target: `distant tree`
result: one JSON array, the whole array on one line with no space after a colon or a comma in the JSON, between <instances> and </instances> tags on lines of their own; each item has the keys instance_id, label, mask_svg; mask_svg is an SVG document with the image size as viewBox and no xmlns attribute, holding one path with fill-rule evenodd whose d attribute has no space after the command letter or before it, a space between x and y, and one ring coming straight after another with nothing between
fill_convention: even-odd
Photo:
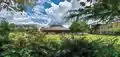
<instances>
[{"instance_id":1,"label":"distant tree","mask_svg":"<svg viewBox=\"0 0 120 57\"><path fill-rule=\"evenodd\" d=\"M87 22L83 21L74 21L71 26L70 29L72 32L87 32L88 30L88 26Z\"/></svg>"},{"instance_id":2,"label":"distant tree","mask_svg":"<svg viewBox=\"0 0 120 57\"><path fill-rule=\"evenodd\" d=\"M9 27L10 31L14 31L15 30L15 26L16 26L14 23L10 23L8 27Z\"/></svg>"}]
</instances>

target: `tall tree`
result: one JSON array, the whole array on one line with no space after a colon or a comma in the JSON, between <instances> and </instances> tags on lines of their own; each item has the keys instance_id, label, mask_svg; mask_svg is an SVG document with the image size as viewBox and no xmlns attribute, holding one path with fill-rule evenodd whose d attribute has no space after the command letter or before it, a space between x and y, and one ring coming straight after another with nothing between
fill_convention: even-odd
<instances>
[{"instance_id":1,"label":"tall tree","mask_svg":"<svg viewBox=\"0 0 120 57\"><path fill-rule=\"evenodd\" d=\"M85 6L85 8L83 9L75 10L68 12L71 14L66 18L80 17L81 17L87 20L94 19L94 20L105 21L106 22L115 20L120 17L120 0L97 0L97 1L89 6ZM92 3L94 1L91 0L89 0L87 1ZM83 4L85 3L80 3ZM78 13L75 13L76 12Z\"/></svg>"}]
</instances>

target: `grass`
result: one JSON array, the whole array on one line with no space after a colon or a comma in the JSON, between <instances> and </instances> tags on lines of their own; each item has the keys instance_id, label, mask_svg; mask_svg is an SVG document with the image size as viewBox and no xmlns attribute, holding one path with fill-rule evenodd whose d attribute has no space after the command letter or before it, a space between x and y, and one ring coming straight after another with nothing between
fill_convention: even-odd
<instances>
[{"instance_id":1,"label":"grass","mask_svg":"<svg viewBox=\"0 0 120 57\"><path fill-rule=\"evenodd\" d=\"M83 39L89 40L87 41L91 42L95 40L99 40L100 42L100 43L104 44L108 43L108 44L113 42L116 38L117 39L115 43L115 44L120 45L120 36L108 35L97 35L91 34L87 34L82 36L80 35L74 35L74 37L78 39L82 37L86 37ZM46 39L43 40L56 41L61 41L61 37L62 39L61 34L53 34L55 35L51 34L47 34L49 35L46 35ZM69 38L71 38L73 36L69 34L65 34L64 37ZM14 34L18 34L18 36L22 34L23 33L19 34L18 32ZM15 33L11 33L9 34L13 34ZM12 38L11 36L10 38ZM25 35L26 35L26 34L25 33Z\"/></svg>"},{"instance_id":2,"label":"grass","mask_svg":"<svg viewBox=\"0 0 120 57\"><path fill-rule=\"evenodd\" d=\"M120 36L108 35L96 35L92 34L88 34L83 36L79 35L75 35L74 34L75 38L79 39L81 37L86 37L84 39L90 42L97 40L99 43L100 44L106 45L111 44L114 42L114 47L116 47L120 45ZM47 35L46 38L53 41L57 41L55 40L59 41L61 37L59 34L55 34L57 35ZM65 37L67 38L71 38L71 35L67 35L66 33ZM117 49L119 49L118 47Z\"/></svg>"},{"instance_id":3,"label":"grass","mask_svg":"<svg viewBox=\"0 0 120 57\"><path fill-rule=\"evenodd\" d=\"M87 34L83 36L79 35L74 35L75 38L85 37L86 40L91 41L99 39L101 40L108 41L116 39L118 40L118 43L120 43L120 36L108 35L97 35L91 34ZM46 35L46 38L61 38L61 35L57 34L55 35ZM72 36L67 34L63 36L67 37L65 38L70 38Z\"/></svg>"},{"instance_id":4,"label":"grass","mask_svg":"<svg viewBox=\"0 0 120 57\"><path fill-rule=\"evenodd\" d=\"M120 36L107 35L95 35L89 34L85 36L87 40L91 41L99 39L99 41L106 43L110 43L114 41L112 40L118 39L115 41L118 41L114 44L120 44Z\"/></svg>"}]
</instances>

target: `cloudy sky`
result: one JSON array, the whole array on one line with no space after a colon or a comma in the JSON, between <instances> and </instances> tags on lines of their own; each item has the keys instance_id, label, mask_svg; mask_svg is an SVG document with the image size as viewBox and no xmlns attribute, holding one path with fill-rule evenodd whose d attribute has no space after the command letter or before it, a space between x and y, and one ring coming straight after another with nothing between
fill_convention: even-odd
<instances>
[{"instance_id":1,"label":"cloudy sky","mask_svg":"<svg viewBox=\"0 0 120 57\"><path fill-rule=\"evenodd\" d=\"M80 7L80 2L84 2L87 4L85 5L89 5L89 3L86 3L86 0L79 0L81 1L75 0L38 0L37 2L36 0L36 5L32 7L27 7L29 6L25 7L25 12L14 12L10 13L12 12L6 10L2 10L0 13L0 17L4 17L8 18L9 21L14 23L25 24L25 23L28 24L39 24L44 23L42 24L46 23L49 24L47 23L54 24L62 24L63 22L63 17L64 17L66 12L68 12L68 10L72 10L79 9Z\"/></svg>"},{"instance_id":2,"label":"cloudy sky","mask_svg":"<svg viewBox=\"0 0 120 57\"><path fill-rule=\"evenodd\" d=\"M28 8L29 9L25 11L29 14L29 12L31 16L31 12L35 11L34 12L34 14L38 16L35 17L41 16L42 17L37 19L37 23L39 20L40 19L42 19L43 16L46 15L47 15L47 17L43 19L49 19L51 20L50 24L60 24L64 23L63 18L64 17L66 12L68 12L68 10L73 10L81 8L80 7L80 3L79 2L81 1L73 0L48 0L50 1L46 0L38 0L36 5L34 6L32 10ZM80 0L83 2L85 2L85 0ZM41 14L42 15L37 15L37 14ZM36 21L34 18L33 22L35 20Z\"/></svg>"}]
</instances>

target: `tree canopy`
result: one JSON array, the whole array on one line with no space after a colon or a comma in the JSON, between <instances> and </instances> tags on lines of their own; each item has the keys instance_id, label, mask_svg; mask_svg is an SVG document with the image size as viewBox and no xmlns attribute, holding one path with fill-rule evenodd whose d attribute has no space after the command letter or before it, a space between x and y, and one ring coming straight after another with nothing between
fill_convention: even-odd
<instances>
[{"instance_id":1,"label":"tree canopy","mask_svg":"<svg viewBox=\"0 0 120 57\"><path fill-rule=\"evenodd\" d=\"M76 21L78 22L74 21L71 26L70 29L72 32L87 32L88 30L88 26L86 22L84 21Z\"/></svg>"},{"instance_id":2,"label":"tree canopy","mask_svg":"<svg viewBox=\"0 0 120 57\"><path fill-rule=\"evenodd\" d=\"M20 3L24 3L25 0L15 0Z\"/></svg>"},{"instance_id":3,"label":"tree canopy","mask_svg":"<svg viewBox=\"0 0 120 57\"><path fill-rule=\"evenodd\" d=\"M88 0L88 2L91 2L91 5L89 6L85 6L85 8L84 9L74 10L73 10L69 12L71 14L66 18L80 17L81 17L87 20L94 19L94 20L105 21L106 22L115 20L120 17L120 0L98 0L94 3L92 3L94 1Z\"/></svg>"}]
</instances>

